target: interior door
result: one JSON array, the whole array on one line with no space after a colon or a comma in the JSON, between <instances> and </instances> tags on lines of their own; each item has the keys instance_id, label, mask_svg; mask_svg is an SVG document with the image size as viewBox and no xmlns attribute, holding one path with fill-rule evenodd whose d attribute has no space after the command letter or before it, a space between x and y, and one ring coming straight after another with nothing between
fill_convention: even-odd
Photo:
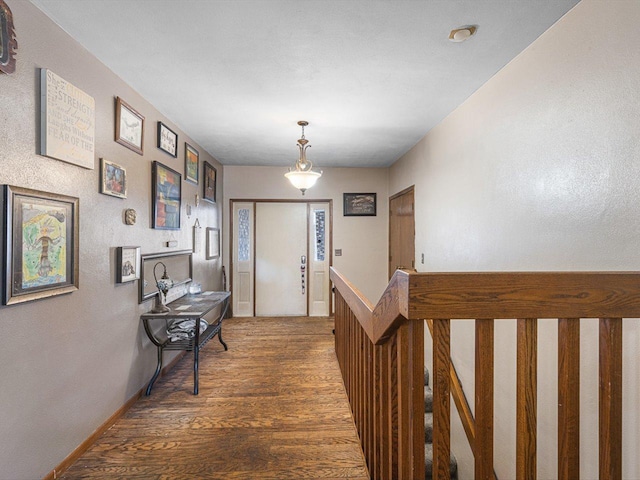
<instances>
[{"instance_id":1,"label":"interior door","mask_svg":"<svg viewBox=\"0 0 640 480\"><path fill-rule=\"evenodd\" d=\"M391 197L389 201L389 267L388 271L390 279L397 268L415 268L415 229L414 206L414 188L413 186Z\"/></svg>"},{"instance_id":2,"label":"interior door","mask_svg":"<svg viewBox=\"0 0 640 480\"><path fill-rule=\"evenodd\" d=\"M308 264L307 231L307 203L256 203L256 262L255 266L256 290L256 316L307 316L307 268Z\"/></svg>"}]
</instances>

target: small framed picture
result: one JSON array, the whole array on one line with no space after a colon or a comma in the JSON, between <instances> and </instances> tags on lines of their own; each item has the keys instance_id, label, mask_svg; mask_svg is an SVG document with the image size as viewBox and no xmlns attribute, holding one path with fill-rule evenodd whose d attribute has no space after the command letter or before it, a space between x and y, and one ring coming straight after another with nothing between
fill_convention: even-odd
<instances>
[{"instance_id":1,"label":"small framed picture","mask_svg":"<svg viewBox=\"0 0 640 480\"><path fill-rule=\"evenodd\" d=\"M116 283L125 283L137 280L140 278L141 255L141 248L136 246L126 246L122 247L117 247L116 278Z\"/></svg>"},{"instance_id":2,"label":"small framed picture","mask_svg":"<svg viewBox=\"0 0 640 480\"><path fill-rule=\"evenodd\" d=\"M192 146L185 142L185 180L191 183L198 184L199 176L199 152Z\"/></svg>"},{"instance_id":3,"label":"small framed picture","mask_svg":"<svg viewBox=\"0 0 640 480\"><path fill-rule=\"evenodd\" d=\"M181 190L181 175L172 169L154 160L152 167L152 228L157 229L176 230L180 230Z\"/></svg>"},{"instance_id":4,"label":"small framed picture","mask_svg":"<svg viewBox=\"0 0 640 480\"><path fill-rule=\"evenodd\" d=\"M115 141L118 143L143 156L144 128L144 123L145 117L124 101L120 97L116 97Z\"/></svg>"},{"instance_id":5,"label":"small framed picture","mask_svg":"<svg viewBox=\"0 0 640 480\"><path fill-rule=\"evenodd\" d=\"M208 227L206 230L206 260L215 259L220 256L220 232L219 228L214 228Z\"/></svg>"},{"instance_id":6,"label":"small framed picture","mask_svg":"<svg viewBox=\"0 0 640 480\"><path fill-rule=\"evenodd\" d=\"M125 168L101 157L101 178L100 193L113 196L120 198L126 198L127 196L126 172Z\"/></svg>"},{"instance_id":7,"label":"small framed picture","mask_svg":"<svg viewBox=\"0 0 640 480\"><path fill-rule=\"evenodd\" d=\"M17 43L13 21L12 13L8 6L4 0L0 0L0 72L7 74L15 72Z\"/></svg>"},{"instance_id":8,"label":"small framed picture","mask_svg":"<svg viewBox=\"0 0 640 480\"><path fill-rule=\"evenodd\" d=\"M377 212L377 193L343 193L343 216L376 216Z\"/></svg>"},{"instance_id":9,"label":"small framed picture","mask_svg":"<svg viewBox=\"0 0 640 480\"><path fill-rule=\"evenodd\" d=\"M163 123L159 121L157 131L157 147L172 156L177 158L178 154L178 135Z\"/></svg>"},{"instance_id":10,"label":"small framed picture","mask_svg":"<svg viewBox=\"0 0 640 480\"><path fill-rule=\"evenodd\" d=\"M6 185L0 196L5 236L0 241L6 261L3 281L2 304L8 305L35 300L72 292L79 288L79 198Z\"/></svg>"},{"instance_id":11,"label":"small framed picture","mask_svg":"<svg viewBox=\"0 0 640 480\"><path fill-rule=\"evenodd\" d=\"M216 203L216 183L217 171L212 165L205 161L204 164L203 179L204 177L203 188L203 199L211 203Z\"/></svg>"}]
</instances>

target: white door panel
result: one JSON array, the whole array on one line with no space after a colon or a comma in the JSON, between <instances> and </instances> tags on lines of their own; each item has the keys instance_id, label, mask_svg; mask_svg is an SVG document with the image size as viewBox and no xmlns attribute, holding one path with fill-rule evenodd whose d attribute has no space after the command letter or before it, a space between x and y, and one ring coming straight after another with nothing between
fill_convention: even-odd
<instances>
[{"instance_id":1,"label":"white door panel","mask_svg":"<svg viewBox=\"0 0 640 480\"><path fill-rule=\"evenodd\" d=\"M309 246L310 258L308 264L309 290L310 294L309 305L309 316L329 316L329 258L331 249L329 232L330 218L329 203L309 204L310 217L309 228Z\"/></svg>"},{"instance_id":2,"label":"white door panel","mask_svg":"<svg viewBox=\"0 0 640 480\"><path fill-rule=\"evenodd\" d=\"M233 234L234 242L233 249L233 281L232 289L233 301L233 315L240 317L253 316L254 304L253 300L254 296L253 287L253 255L254 249L253 244L254 234L253 230L254 220L254 203L234 203L233 214Z\"/></svg>"},{"instance_id":3,"label":"white door panel","mask_svg":"<svg viewBox=\"0 0 640 480\"><path fill-rule=\"evenodd\" d=\"M300 316L307 316L307 287L303 288L301 272L301 258L307 256L307 205L303 203L257 203L256 208L256 264L255 268L256 284L256 316L277 316L281 315Z\"/></svg>"}]
</instances>

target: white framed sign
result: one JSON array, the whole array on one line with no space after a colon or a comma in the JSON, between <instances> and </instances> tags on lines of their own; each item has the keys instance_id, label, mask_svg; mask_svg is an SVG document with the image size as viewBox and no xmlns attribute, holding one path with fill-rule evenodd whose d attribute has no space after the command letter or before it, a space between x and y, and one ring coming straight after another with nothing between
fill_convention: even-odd
<instances>
[{"instance_id":1,"label":"white framed sign","mask_svg":"<svg viewBox=\"0 0 640 480\"><path fill-rule=\"evenodd\" d=\"M41 69L41 154L89 169L94 169L95 157L95 99L48 69Z\"/></svg>"}]
</instances>

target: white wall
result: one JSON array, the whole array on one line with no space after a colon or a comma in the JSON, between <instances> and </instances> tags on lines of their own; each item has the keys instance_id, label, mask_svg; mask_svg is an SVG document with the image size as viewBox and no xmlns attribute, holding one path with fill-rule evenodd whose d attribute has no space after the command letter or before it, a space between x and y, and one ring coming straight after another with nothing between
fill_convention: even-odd
<instances>
[{"instance_id":1,"label":"white wall","mask_svg":"<svg viewBox=\"0 0 640 480\"><path fill-rule=\"evenodd\" d=\"M458 108L390 169L390 189L393 193L415 182L416 206L416 258L426 254L422 271L640 270L640 190L637 185L640 171L640 40L636 29L640 19L640 2L584 0ZM496 468L499 478L514 478L515 325L502 325L497 329L496 378ZM557 337L553 321L540 327L539 394L539 478L556 478L556 380ZM624 326L624 395L623 478L640 478L640 426L637 406L640 399L640 374L638 364L640 330L635 322L627 320ZM597 327L594 321L583 327L581 465L583 478L595 478L597 470ZM455 359L469 397L473 398L472 329L459 325L454 328ZM454 451L462 461L460 479L472 478L468 447L461 446L460 431L456 429Z\"/></svg>"},{"instance_id":2,"label":"white wall","mask_svg":"<svg viewBox=\"0 0 640 480\"><path fill-rule=\"evenodd\" d=\"M147 383L155 369L157 351L146 338L138 316L152 306L150 301L138 305L138 282L115 285L115 250L116 246L139 245L143 254L170 250L163 245L172 232L150 229L151 203L151 164L154 159L184 174L184 141L199 149L200 158L216 165L221 176L221 166L181 130L27 1L10 1L18 40L16 73L10 75L0 74L0 183L80 197L80 227L79 290L66 295L0 308L0 480L33 480L45 476ZM96 110L95 170L89 170L39 155L39 68L48 68L95 98ZM114 142L115 96L120 96L146 117L144 157ZM128 196L125 200L99 194L99 160L101 156L127 168ZM203 252L194 256L194 277L203 283L203 288L221 289L221 260L207 261ZM191 226L195 220L186 218L185 203L194 203L195 194L203 187L183 182L182 230L173 232L179 249L191 248ZM179 157L171 157L156 148L156 123L160 119L179 134ZM217 205L202 202L197 212L203 226L219 226L221 191ZM132 207L137 211L137 224L129 227L123 223L123 210Z\"/></svg>"},{"instance_id":3,"label":"white wall","mask_svg":"<svg viewBox=\"0 0 640 480\"><path fill-rule=\"evenodd\" d=\"M287 171L287 167L260 167L224 166L224 189L225 228L224 241L224 263L229 270L229 238L228 234L230 199L324 199L333 200L333 249L342 249L342 257L333 256L333 265L349 279L375 304L387 286L388 226L388 169L376 168L320 168L324 173L315 186L308 190L304 197L289 182L284 176ZM377 217L343 217L342 195L346 192L377 192ZM292 158L296 158L293 150Z\"/></svg>"}]
</instances>

